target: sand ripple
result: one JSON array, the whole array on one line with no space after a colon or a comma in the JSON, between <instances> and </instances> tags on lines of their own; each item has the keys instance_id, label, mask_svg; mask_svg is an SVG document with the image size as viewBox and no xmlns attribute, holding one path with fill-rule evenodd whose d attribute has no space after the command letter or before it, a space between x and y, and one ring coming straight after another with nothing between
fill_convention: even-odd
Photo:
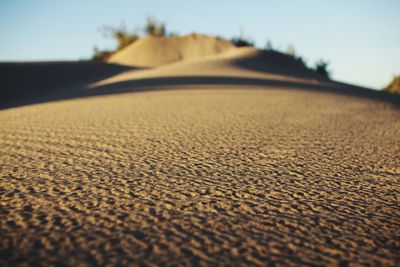
<instances>
[{"instance_id":1,"label":"sand ripple","mask_svg":"<svg viewBox=\"0 0 400 267\"><path fill-rule=\"evenodd\" d=\"M145 265L216 265L274 265L302 264L324 266L330 264L344 266L350 263L392 266L399 265L400 234L400 111L393 106L375 101L322 93L272 89L264 90L254 88L242 89L233 88L213 90L181 90L126 94L51 103L0 111L0 222L0 265L34 264L41 265L126 265L134 263Z\"/></svg>"}]
</instances>

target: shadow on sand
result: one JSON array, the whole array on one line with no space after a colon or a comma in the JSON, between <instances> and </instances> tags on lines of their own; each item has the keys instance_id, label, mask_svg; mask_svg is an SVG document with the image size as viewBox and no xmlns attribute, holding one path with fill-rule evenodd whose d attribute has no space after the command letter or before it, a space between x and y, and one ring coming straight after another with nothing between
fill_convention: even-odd
<instances>
[{"instance_id":1,"label":"shadow on sand","mask_svg":"<svg viewBox=\"0 0 400 267\"><path fill-rule=\"evenodd\" d=\"M77 87L74 91L78 90L93 82L99 81L106 78L124 71L133 69L133 68L112 64L89 62L81 61L83 62L42 62L20 63L0 63L0 108L13 107L41 102L50 95L58 94L62 95L68 93L72 86Z\"/></svg>"},{"instance_id":2,"label":"shadow on sand","mask_svg":"<svg viewBox=\"0 0 400 267\"><path fill-rule=\"evenodd\" d=\"M308 67L306 67L303 61L297 60L292 56L287 55L276 51L261 51L256 55L250 56L237 59L231 63L237 66L244 69L271 74L284 75L300 78L313 79L323 80L327 81L327 79Z\"/></svg>"},{"instance_id":3,"label":"shadow on sand","mask_svg":"<svg viewBox=\"0 0 400 267\"><path fill-rule=\"evenodd\" d=\"M228 85L255 86L269 88L282 88L334 93L383 101L400 106L400 96L354 86L342 83L318 81L311 83L305 83L254 78L219 76L205 76L165 77L137 79L89 88L88 85L95 82L132 68L117 65L94 63L54 63L32 63L31 67L24 64L20 66L12 66L13 71L7 70L5 64L0 64L0 71L5 68L4 78L0 79L1 84L0 99L0 109L3 109L38 103L76 98L133 92L178 88L189 89L195 87L210 85L224 86ZM21 71L24 68L29 70Z\"/></svg>"}]
</instances>

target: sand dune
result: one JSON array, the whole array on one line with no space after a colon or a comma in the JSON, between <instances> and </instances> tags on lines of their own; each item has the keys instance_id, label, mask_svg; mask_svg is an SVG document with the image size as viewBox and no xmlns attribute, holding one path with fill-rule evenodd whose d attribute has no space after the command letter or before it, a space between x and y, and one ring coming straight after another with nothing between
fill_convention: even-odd
<instances>
[{"instance_id":1,"label":"sand dune","mask_svg":"<svg viewBox=\"0 0 400 267\"><path fill-rule=\"evenodd\" d=\"M315 79L324 80L321 76L303 66L290 57L276 52L264 52L258 49L251 47L243 47L241 48L233 48L226 52L217 55L207 56L196 59L179 61L161 66L156 68L144 69L139 71L135 70L125 72L96 83L95 85L102 85L136 79L159 77L213 76L273 79L308 82Z\"/></svg>"},{"instance_id":2,"label":"sand dune","mask_svg":"<svg viewBox=\"0 0 400 267\"><path fill-rule=\"evenodd\" d=\"M198 34L192 34L185 36L162 37L156 36L147 36L135 42L121 51L113 55L109 60L109 62L125 65L144 67L155 67L183 60L188 60L201 58L207 56L213 55L233 49L234 45L228 41L215 37Z\"/></svg>"},{"instance_id":3,"label":"sand dune","mask_svg":"<svg viewBox=\"0 0 400 267\"><path fill-rule=\"evenodd\" d=\"M234 49L215 55L177 62L155 68L140 70L118 69L106 75L94 71L90 80L85 74L63 87L64 80L45 90L54 89L52 102L0 110L0 265L67 265L71 266L116 265L227 265L286 266L290 265L343 266L355 265L396 266L400 261L400 204L400 157L400 111L398 98L392 95L325 80L280 54L267 54L251 48Z\"/></svg>"}]
</instances>

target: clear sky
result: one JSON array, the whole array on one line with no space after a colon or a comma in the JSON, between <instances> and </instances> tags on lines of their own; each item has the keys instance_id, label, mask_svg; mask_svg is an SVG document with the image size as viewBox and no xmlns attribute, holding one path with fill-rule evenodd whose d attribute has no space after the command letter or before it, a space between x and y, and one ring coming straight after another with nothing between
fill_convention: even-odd
<instances>
[{"instance_id":1,"label":"clear sky","mask_svg":"<svg viewBox=\"0 0 400 267\"><path fill-rule=\"evenodd\" d=\"M153 16L167 24L167 29L182 34L197 32L222 36L229 38L243 31L245 36L251 37L259 47L264 47L267 39L271 40L274 46L283 50L290 44L294 46L299 55L303 56L309 64L313 64L319 57L330 61L334 79L380 89L391 80L394 74L400 74L400 0L305 0L259 1L209 0L196 1L180 0L159 1L151 0L140 1L108 0L0 0L0 61L67 60L88 59L91 55L95 45L101 48L111 48L115 45L112 40L105 39L99 30L102 25L118 26L122 22L132 29L143 25L147 16Z\"/></svg>"}]
</instances>

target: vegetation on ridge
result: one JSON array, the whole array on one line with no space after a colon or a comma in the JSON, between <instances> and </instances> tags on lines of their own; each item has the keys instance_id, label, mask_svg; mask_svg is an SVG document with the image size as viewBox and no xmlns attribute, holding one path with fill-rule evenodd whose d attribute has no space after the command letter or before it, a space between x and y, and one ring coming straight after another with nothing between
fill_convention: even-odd
<instances>
[{"instance_id":1,"label":"vegetation on ridge","mask_svg":"<svg viewBox=\"0 0 400 267\"><path fill-rule=\"evenodd\" d=\"M400 94L400 75L396 75L398 76L394 76L394 77L390 84L383 89L383 90L387 92L392 93Z\"/></svg>"},{"instance_id":2,"label":"vegetation on ridge","mask_svg":"<svg viewBox=\"0 0 400 267\"><path fill-rule=\"evenodd\" d=\"M94 53L91 60L98 61L107 61L112 55L138 40L142 36L138 33L141 31L146 35L159 36L176 36L179 34L173 33L167 34L167 28L165 23L157 21L158 20L152 17L148 17L145 26L140 30L128 31L124 24L122 24L118 27L108 26L104 26L101 30L104 36L116 40L116 48L113 50L101 50L94 46ZM304 67L311 69L318 73L323 77L330 78L331 72L328 68L329 62L320 58L313 67L309 67L303 58L304 57L298 55L293 45L289 45L284 52L274 48L271 41L268 40L263 51L283 53L292 58ZM242 30L240 34L231 38L229 41L237 47L251 46L254 47L255 45L254 41L249 37L245 37Z\"/></svg>"},{"instance_id":3,"label":"vegetation on ridge","mask_svg":"<svg viewBox=\"0 0 400 267\"><path fill-rule=\"evenodd\" d=\"M296 48L292 45L288 45L284 54L292 58L304 67L307 68L312 69L323 77L329 79L331 76L331 72L328 67L329 66L329 62L323 59L318 59L320 60L316 61L313 67L309 67L305 60L304 60L302 56L299 56L295 49ZM267 52L276 52L283 53L279 49L275 49L272 44L271 40L267 40L265 47L263 50Z\"/></svg>"},{"instance_id":4,"label":"vegetation on ridge","mask_svg":"<svg viewBox=\"0 0 400 267\"><path fill-rule=\"evenodd\" d=\"M115 40L117 44L115 50L100 50L95 45L94 49L94 53L91 60L98 61L105 61L113 54L123 49L129 45L136 41L141 37L138 30L131 31L127 30L126 26L122 23L119 27L107 26L103 26L101 31L106 38L110 38ZM157 20L149 16L143 29L144 33L148 35L159 36L166 36L166 27L165 23L158 22Z\"/></svg>"},{"instance_id":5,"label":"vegetation on ridge","mask_svg":"<svg viewBox=\"0 0 400 267\"><path fill-rule=\"evenodd\" d=\"M322 59L319 59L315 64L314 69L316 72L323 76L327 78L329 78L331 74L330 75L330 70L328 68L329 62Z\"/></svg>"}]
</instances>

